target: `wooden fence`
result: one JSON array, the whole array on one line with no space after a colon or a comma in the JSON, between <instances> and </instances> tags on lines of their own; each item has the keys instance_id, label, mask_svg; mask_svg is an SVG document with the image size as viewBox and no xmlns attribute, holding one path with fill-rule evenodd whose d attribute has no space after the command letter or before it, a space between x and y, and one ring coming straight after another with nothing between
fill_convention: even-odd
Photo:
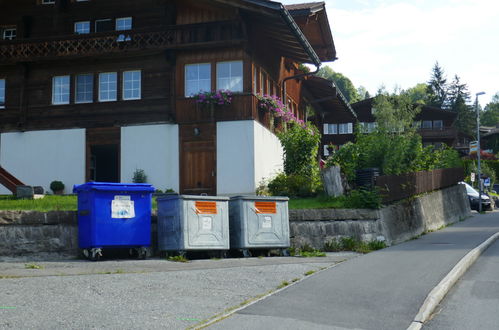
<instances>
[{"instance_id":1,"label":"wooden fence","mask_svg":"<svg viewBox=\"0 0 499 330\"><path fill-rule=\"evenodd\" d=\"M439 169L431 171L425 171L399 175L389 175L376 177L376 186L380 188L380 191L383 197L383 203L387 203L404 199L416 195L440 189L454 185L464 179L464 172L463 168L452 168L448 169Z\"/></svg>"}]
</instances>

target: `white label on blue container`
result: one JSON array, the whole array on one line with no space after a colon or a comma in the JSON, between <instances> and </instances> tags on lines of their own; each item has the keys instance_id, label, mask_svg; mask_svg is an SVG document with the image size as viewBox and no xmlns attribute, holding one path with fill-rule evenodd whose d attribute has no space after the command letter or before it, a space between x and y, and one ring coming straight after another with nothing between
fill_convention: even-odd
<instances>
[{"instance_id":1,"label":"white label on blue container","mask_svg":"<svg viewBox=\"0 0 499 330\"><path fill-rule=\"evenodd\" d=\"M269 216L265 216L262 223L262 228L268 229L272 228L272 218Z\"/></svg>"},{"instance_id":2,"label":"white label on blue container","mask_svg":"<svg viewBox=\"0 0 499 330\"><path fill-rule=\"evenodd\" d=\"M133 218L135 217L134 202L135 201L127 200L122 200L116 199L112 201L111 210L112 214L111 217L113 218L117 218L126 219Z\"/></svg>"},{"instance_id":3,"label":"white label on blue container","mask_svg":"<svg viewBox=\"0 0 499 330\"><path fill-rule=\"evenodd\" d=\"M202 229L205 230L212 230L212 218L208 217L203 217L202 220Z\"/></svg>"},{"instance_id":4,"label":"white label on blue container","mask_svg":"<svg viewBox=\"0 0 499 330\"><path fill-rule=\"evenodd\" d=\"M117 200L129 200L127 201L131 200L131 196L127 195L115 195L114 199Z\"/></svg>"}]
</instances>

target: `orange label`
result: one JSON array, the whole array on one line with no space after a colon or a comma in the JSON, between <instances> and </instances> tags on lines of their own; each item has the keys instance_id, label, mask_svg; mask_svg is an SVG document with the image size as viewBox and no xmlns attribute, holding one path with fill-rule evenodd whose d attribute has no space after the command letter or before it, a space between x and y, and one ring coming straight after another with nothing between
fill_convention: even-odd
<instances>
[{"instance_id":1,"label":"orange label","mask_svg":"<svg viewBox=\"0 0 499 330\"><path fill-rule=\"evenodd\" d=\"M266 202L256 201L255 204L256 213L263 214L276 214L276 202Z\"/></svg>"},{"instance_id":2,"label":"orange label","mask_svg":"<svg viewBox=\"0 0 499 330\"><path fill-rule=\"evenodd\" d=\"M196 201L195 203L196 213L199 214L217 214L217 207L216 202L204 201Z\"/></svg>"}]
</instances>

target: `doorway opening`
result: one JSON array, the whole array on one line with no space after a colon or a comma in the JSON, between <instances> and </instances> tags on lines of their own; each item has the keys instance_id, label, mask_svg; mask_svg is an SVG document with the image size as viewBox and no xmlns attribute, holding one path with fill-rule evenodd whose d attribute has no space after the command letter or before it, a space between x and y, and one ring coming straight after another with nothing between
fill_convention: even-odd
<instances>
[{"instance_id":1,"label":"doorway opening","mask_svg":"<svg viewBox=\"0 0 499 330\"><path fill-rule=\"evenodd\" d=\"M118 145L95 145L90 147L91 151L90 179L93 181L102 182L120 182L119 173L119 158Z\"/></svg>"}]
</instances>

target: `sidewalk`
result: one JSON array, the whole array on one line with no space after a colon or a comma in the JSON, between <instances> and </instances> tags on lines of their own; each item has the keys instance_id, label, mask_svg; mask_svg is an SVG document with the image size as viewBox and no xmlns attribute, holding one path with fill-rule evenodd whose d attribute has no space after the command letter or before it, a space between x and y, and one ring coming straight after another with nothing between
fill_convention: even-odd
<instances>
[{"instance_id":1,"label":"sidewalk","mask_svg":"<svg viewBox=\"0 0 499 330\"><path fill-rule=\"evenodd\" d=\"M321 329L407 329L411 324L428 294L468 252L499 231L499 213L495 212L482 215L474 213L474 217L434 233L425 235L420 238L354 259L322 272L242 310L210 327L214 329L300 329L308 328Z\"/></svg>"}]
</instances>

